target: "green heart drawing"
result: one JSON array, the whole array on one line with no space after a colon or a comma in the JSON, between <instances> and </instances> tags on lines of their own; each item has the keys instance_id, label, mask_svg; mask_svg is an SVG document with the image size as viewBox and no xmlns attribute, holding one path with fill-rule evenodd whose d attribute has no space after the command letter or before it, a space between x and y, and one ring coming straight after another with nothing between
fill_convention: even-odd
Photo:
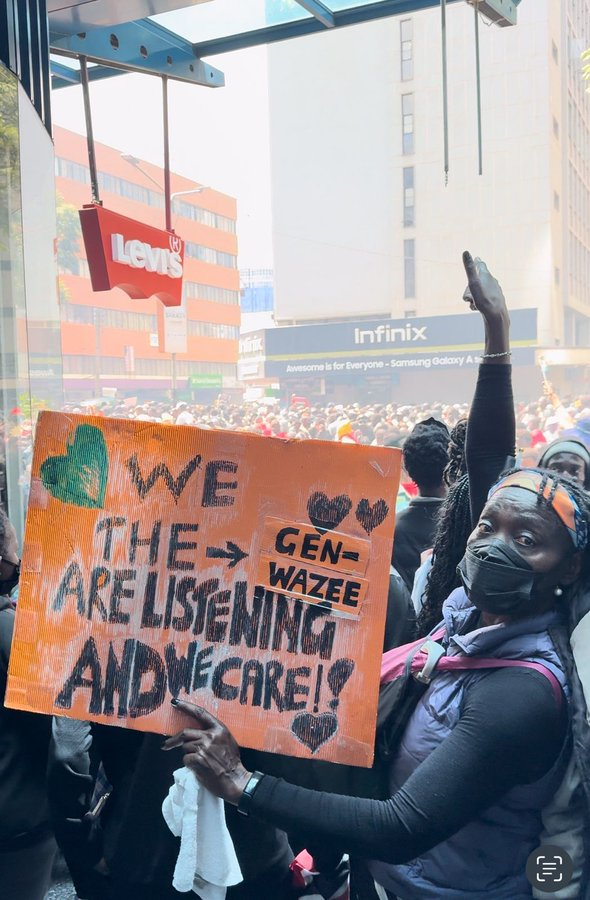
<instances>
[{"instance_id":1,"label":"green heart drawing","mask_svg":"<svg viewBox=\"0 0 590 900\"><path fill-rule=\"evenodd\" d=\"M41 466L40 472L42 483L52 496L64 503L82 507L103 508L108 476L108 457L104 436L99 428L89 425L79 425L68 441L65 455L48 457Z\"/></svg>"}]
</instances>

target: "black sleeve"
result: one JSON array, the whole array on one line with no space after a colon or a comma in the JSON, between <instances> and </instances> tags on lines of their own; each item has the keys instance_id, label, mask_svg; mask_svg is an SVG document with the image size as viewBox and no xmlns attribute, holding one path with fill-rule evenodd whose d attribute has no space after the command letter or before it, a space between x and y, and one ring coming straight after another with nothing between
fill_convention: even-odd
<instances>
[{"instance_id":1,"label":"black sleeve","mask_svg":"<svg viewBox=\"0 0 590 900\"><path fill-rule=\"evenodd\" d=\"M486 501L488 491L515 453L515 420L512 384L512 367L508 365L492 365L482 364L479 368L477 384L469 416L466 440L466 460L469 482L472 522L476 524Z\"/></svg>"},{"instance_id":2,"label":"black sleeve","mask_svg":"<svg viewBox=\"0 0 590 900\"><path fill-rule=\"evenodd\" d=\"M368 800L302 789L270 776L264 776L253 796L251 810L253 814L287 831L312 832L314 837L358 856L398 864L415 858L451 836L516 785L535 781L550 768L559 754L566 730L566 710L557 706L550 683L542 674L530 670L513 668L494 671L471 686L465 696L460 720L448 738L422 762L399 791L387 801Z\"/></svg>"},{"instance_id":3,"label":"black sleeve","mask_svg":"<svg viewBox=\"0 0 590 900\"><path fill-rule=\"evenodd\" d=\"M384 642L383 652L393 649L411 641L415 636L416 617L410 594L403 579L393 567L390 572Z\"/></svg>"}]
</instances>

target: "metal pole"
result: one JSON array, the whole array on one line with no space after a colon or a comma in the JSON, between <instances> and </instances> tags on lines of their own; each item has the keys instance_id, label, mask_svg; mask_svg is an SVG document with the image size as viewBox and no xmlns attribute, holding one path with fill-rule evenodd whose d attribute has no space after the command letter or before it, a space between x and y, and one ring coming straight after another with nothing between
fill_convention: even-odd
<instances>
[{"instance_id":1,"label":"metal pole","mask_svg":"<svg viewBox=\"0 0 590 900\"><path fill-rule=\"evenodd\" d=\"M168 99L168 77L162 76L163 123L164 153L164 183L165 205L166 231L172 231L171 202L170 163L169 128Z\"/></svg>"},{"instance_id":2,"label":"metal pole","mask_svg":"<svg viewBox=\"0 0 590 900\"><path fill-rule=\"evenodd\" d=\"M441 0L441 24L442 46L442 76L443 98L443 118L444 140L444 161L445 187L448 183L449 163L448 119L448 90L447 67L447 44L446 21L446 0Z\"/></svg>"},{"instance_id":3,"label":"metal pole","mask_svg":"<svg viewBox=\"0 0 590 900\"><path fill-rule=\"evenodd\" d=\"M474 4L475 24L475 44L476 66L476 86L477 108L478 155L479 175L483 175L483 156L482 133L482 117L481 94L480 48L479 31L479 15L478 4Z\"/></svg>"},{"instance_id":4,"label":"metal pole","mask_svg":"<svg viewBox=\"0 0 590 900\"><path fill-rule=\"evenodd\" d=\"M100 398L101 394L100 360L101 360L101 337L102 311L99 307L94 307L94 313L93 313L95 333L95 370L94 374L95 386L95 396Z\"/></svg>"},{"instance_id":5,"label":"metal pole","mask_svg":"<svg viewBox=\"0 0 590 900\"><path fill-rule=\"evenodd\" d=\"M171 353L171 365L172 387L171 393L172 395L172 402L176 405L177 395L177 384L176 361L176 353Z\"/></svg>"},{"instance_id":6,"label":"metal pole","mask_svg":"<svg viewBox=\"0 0 590 900\"><path fill-rule=\"evenodd\" d=\"M88 155L92 196L93 203L100 203L98 179L92 123L87 62L86 57L80 56L80 73L83 96L86 130Z\"/></svg>"}]
</instances>

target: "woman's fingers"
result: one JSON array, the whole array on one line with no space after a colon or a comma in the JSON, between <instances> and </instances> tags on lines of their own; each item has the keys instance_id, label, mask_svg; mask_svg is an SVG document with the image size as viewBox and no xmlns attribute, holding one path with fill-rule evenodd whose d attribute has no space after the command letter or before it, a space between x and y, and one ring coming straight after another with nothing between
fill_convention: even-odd
<instances>
[{"instance_id":1,"label":"woman's fingers","mask_svg":"<svg viewBox=\"0 0 590 900\"><path fill-rule=\"evenodd\" d=\"M171 702L175 709L185 713L198 721L201 726L205 728L211 728L222 725L218 719L203 708L187 701L175 699Z\"/></svg>"},{"instance_id":2,"label":"woman's fingers","mask_svg":"<svg viewBox=\"0 0 590 900\"><path fill-rule=\"evenodd\" d=\"M170 750L191 742L198 742L202 737L202 732L195 729L184 729L168 739L163 744L162 749L166 750Z\"/></svg>"}]
</instances>

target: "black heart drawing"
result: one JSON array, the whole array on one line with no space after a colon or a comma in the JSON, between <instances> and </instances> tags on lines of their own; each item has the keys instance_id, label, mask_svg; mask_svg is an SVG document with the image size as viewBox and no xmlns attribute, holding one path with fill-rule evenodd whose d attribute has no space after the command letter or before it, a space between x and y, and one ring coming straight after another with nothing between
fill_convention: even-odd
<instances>
[{"instance_id":1,"label":"black heart drawing","mask_svg":"<svg viewBox=\"0 0 590 900\"><path fill-rule=\"evenodd\" d=\"M330 500L324 492L314 492L310 497L308 501L307 507L309 519L317 529L328 530L333 530L344 520L349 513L352 507L352 503L349 497L344 494L339 495Z\"/></svg>"},{"instance_id":2,"label":"black heart drawing","mask_svg":"<svg viewBox=\"0 0 590 900\"><path fill-rule=\"evenodd\" d=\"M310 713L301 713L294 718L291 724L291 730L298 740L306 746L314 753L325 743L332 738L338 728L338 721L336 715L329 713L323 713L319 715L314 715Z\"/></svg>"},{"instance_id":3,"label":"black heart drawing","mask_svg":"<svg viewBox=\"0 0 590 900\"><path fill-rule=\"evenodd\" d=\"M367 498L363 498L359 502L356 509L356 517L359 522L368 535L387 518L389 507L384 499L380 499L371 506Z\"/></svg>"}]
</instances>

